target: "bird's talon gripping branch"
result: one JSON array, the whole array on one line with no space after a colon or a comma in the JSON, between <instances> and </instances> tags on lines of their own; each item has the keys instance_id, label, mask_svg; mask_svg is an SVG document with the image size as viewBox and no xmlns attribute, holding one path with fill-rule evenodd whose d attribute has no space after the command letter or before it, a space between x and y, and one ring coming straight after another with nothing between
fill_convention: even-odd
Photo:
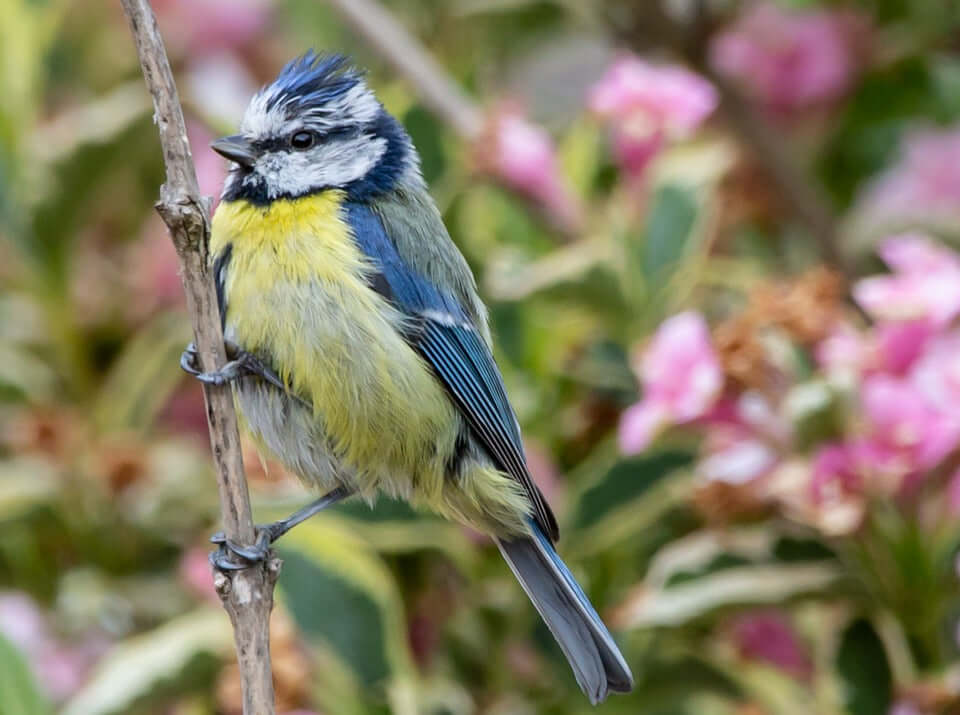
<instances>
[{"instance_id":1,"label":"bird's talon gripping branch","mask_svg":"<svg viewBox=\"0 0 960 715\"><path fill-rule=\"evenodd\" d=\"M232 341L224 340L226 356L230 360L219 369L211 372L203 372L199 364L199 356L194 343L188 344L181 356L180 365L185 372L195 377L202 382L219 386L240 378L250 376L257 376L281 389L286 390L285 386L274 371L265 365L254 355L244 350Z\"/></svg>"},{"instance_id":2,"label":"bird's talon gripping branch","mask_svg":"<svg viewBox=\"0 0 960 715\"><path fill-rule=\"evenodd\" d=\"M225 345L227 357L231 360L219 369L211 372L203 372L199 365L198 353L194 344L190 343L183 352L180 361L181 368L201 381L212 385L222 385L245 376L262 374L264 368L253 355L241 349L234 343L226 341Z\"/></svg>"},{"instance_id":3,"label":"bird's talon gripping branch","mask_svg":"<svg viewBox=\"0 0 960 715\"><path fill-rule=\"evenodd\" d=\"M350 490L344 487L338 487L284 519L266 524L256 526L256 543L251 546L238 545L227 538L224 532L217 532L210 537L210 542L220 547L210 555L210 561L215 567L225 570L238 570L265 560L273 543L295 526L321 511L345 498L351 494ZM240 559L243 563L238 563L231 559L231 555Z\"/></svg>"},{"instance_id":4,"label":"bird's talon gripping branch","mask_svg":"<svg viewBox=\"0 0 960 715\"><path fill-rule=\"evenodd\" d=\"M269 554L272 541L269 531L257 528L257 542L250 547L237 544L226 538L222 531L211 536L210 541L218 545L218 549L210 554L210 560L212 565L221 570L239 570L263 562Z\"/></svg>"}]
</instances>

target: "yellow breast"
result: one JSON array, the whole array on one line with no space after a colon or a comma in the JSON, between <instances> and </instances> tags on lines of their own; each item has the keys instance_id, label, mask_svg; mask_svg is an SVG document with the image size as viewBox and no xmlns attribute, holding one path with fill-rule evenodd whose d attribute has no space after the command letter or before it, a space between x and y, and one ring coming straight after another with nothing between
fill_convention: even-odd
<instances>
[{"instance_id":1,"label":"yellow breast","mask_svg":"<svg viewBox=\"0 0 960 715\"><path fill-rule=\"evenodd\" d=\"M358 248L342 212L342 192L332 191L293 200L278 200L263 208L241 201L220 203L212 223L211 258L232 246L223 289L227 304L225 332L244 349L264 355L291 389L312 403L336 452L358 472L378 475L405 472L429 478L435 470L442 479L442 464L433 464L455 442L455 411L443 389L421 357L406 344L398 330L403 317L367 285L371 264Z\"/></svg>"}]
</instances>

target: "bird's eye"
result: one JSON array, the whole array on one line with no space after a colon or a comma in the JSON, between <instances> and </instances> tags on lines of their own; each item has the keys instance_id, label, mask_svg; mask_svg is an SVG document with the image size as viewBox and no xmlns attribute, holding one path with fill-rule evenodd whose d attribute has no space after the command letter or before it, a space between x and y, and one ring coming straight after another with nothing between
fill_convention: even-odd
<instances>
[{"instance_id":1,"label":"bird's eye","mask_svg":"<svg viewBox=\"0 0 960 715\"><path fill-rule=\"evenodd\" d=\"M307 131L300 131L293 134L290 140L290 143L293 148L299 150L305 150L310 148L315 143L316 136L313 132Z\"/></svg>"}]
</instances>

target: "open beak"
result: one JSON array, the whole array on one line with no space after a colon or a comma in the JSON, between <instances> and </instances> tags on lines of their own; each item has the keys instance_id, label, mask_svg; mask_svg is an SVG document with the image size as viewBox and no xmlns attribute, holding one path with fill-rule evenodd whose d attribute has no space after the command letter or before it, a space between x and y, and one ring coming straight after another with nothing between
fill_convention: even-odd
<instances>
[{"instance_id":1,"label":"open beak","mask_svg":"<svg viewBox=\"0 0 960 715\"><path fill-rule=\"evenodd\" d=\"M221 138L214 141L210 145L212 149L226 158L246 168L252 168L257 156L250 142L242 135L234 135Z\"/></svg>"}]
</instances>

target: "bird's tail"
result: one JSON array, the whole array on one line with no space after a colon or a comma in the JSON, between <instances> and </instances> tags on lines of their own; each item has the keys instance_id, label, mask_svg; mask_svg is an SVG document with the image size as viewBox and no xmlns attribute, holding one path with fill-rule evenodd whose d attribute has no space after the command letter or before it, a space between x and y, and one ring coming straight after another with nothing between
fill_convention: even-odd
<instances>
[{"instance_id":1,"label":"bird's tail","mask_svg":"<svg viewBox=\"0 0 960 715\"><path fill-rule=\"evenodd\" d=\"M632 674L612 637L574 577L538 527L533 524L534 537L509 540L497 540L498 547L527 594L560 646L572 668L579 686L593 705L603 701L610 692L629 692L633 686Z\"/></svg>"}]
</instances>

